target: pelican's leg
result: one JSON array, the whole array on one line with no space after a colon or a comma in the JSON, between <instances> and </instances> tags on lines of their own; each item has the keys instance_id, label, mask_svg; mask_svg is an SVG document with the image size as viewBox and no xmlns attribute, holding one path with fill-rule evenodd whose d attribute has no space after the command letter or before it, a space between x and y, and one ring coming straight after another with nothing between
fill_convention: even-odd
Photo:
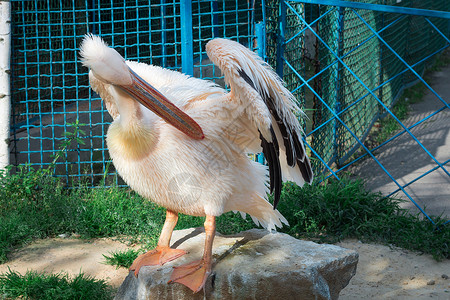
<instances>
[{"instance_id":1,"label":"pelican's leg","mask_svg":"<svg viewBox=\"0 0 450 300\"><path fill-rule=\"evenodd\" d=\"M177 222L178 218L178 213L174 212L170 210L166 210L166 219L156 248L137 257L130 268L130 271L134 270L135 276L138 276L139 271L142 266L158 265L162 265L179 257L187 253L186 251L178 249L172 249L169 245L171 238L173 230Z\"/></svg>"},{"instance_id":2,"label":"pelican's leg","mask_svg":"<svg viewBox=\"0 0 450 300\"><path fill-rule=\"evenodd\" d=\"M212 247L215 234L216 225L214 216L207 216L204 224L206 237L205 242L204 253L202 259L178 267L174 267L169 283L177 282L182 284L186 286L191 289L195 293L199 291L204 287L206 280L211 273L212 263Z\"/></svg>"}]
</instances>

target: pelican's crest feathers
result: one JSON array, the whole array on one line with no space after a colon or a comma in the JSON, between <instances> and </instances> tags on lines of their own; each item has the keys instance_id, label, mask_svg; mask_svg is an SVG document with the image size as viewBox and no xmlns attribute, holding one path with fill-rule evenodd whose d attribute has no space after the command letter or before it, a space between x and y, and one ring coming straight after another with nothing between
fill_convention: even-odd
<instances>
[{"instance_id":1,"label":"pelican's crest feathers","mask_svg":"<svg viewBox=\"0 0 450 300\"><path fill-rule=\"evenodd\" d=\"M125 60L115 49L111 48L99 37L91 34L87 34L82 41L80 53L82 62L84 66L89 67L95 76L96 77L106 83L125 86L133 84L129 69L125 62Z\"/></svg>"}]
</instances>

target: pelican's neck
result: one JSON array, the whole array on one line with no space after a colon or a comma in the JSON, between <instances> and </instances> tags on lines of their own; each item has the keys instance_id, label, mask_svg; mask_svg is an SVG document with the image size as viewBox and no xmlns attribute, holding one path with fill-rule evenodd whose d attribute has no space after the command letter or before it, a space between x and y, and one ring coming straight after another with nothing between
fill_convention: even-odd
<instances>
[{"instance_id":1,"label":"pelican's neck","mask_svg":"<svg viewBox=\"0 0 450 300\"><path fill-rule=\"evenodd\" d=\"M117 106L119 113L119 117L117 117L111 125L108 131L107 141L110 152L118 153L119 155L127 157L131 159L139 159L148 155L153 149L158 139L158 129L155 125L157 119L155 115L143 112L143 107L136 101L123 91L114 87L110 87L115 91L111 91Z\"/></svg>"}]
</instances>

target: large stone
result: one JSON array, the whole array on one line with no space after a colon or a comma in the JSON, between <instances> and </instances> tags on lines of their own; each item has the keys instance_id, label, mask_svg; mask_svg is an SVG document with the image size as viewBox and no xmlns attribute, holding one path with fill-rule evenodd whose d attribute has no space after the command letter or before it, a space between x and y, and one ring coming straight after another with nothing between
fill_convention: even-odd
<instances>
[{"instance_id":1,"label":"large stone","mask_svg":"<svg viewBox=\"0 0 450 300\"><path fill-rule=\"evenodd\" d=\"M130 273L119 289L116 300L153 299L281 299L337 299L341 290L346 286L355 273L358 260L357 252L332 245L320 244L296 239L286 234L278 233L270 233L265 230L255 229L243 232L233 236L222 236L217 234L214 241L213 252L214 262L213 273L208 279L204 290L196 294L183 285L177 283L167 284L172 271L172 267L187 263L200 258L203 252L205 234L201 228L177 231L173 233L172 246L186 250L190 253L163 266L145 267L141 268L138 278Z\"/></svg>"}]
</instances>

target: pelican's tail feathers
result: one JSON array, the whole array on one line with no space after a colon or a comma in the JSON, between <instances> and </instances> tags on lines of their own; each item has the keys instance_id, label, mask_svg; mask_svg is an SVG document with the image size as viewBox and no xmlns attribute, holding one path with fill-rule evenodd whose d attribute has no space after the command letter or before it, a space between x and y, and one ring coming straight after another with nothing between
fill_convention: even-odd
<instances>
[{"instance_id":1,"label":"pelican's tail feathers","mask_svg":"<svg viewBox=\"0 0 450 300\"><path fill-rule=\"evenodd\" d=\"M274 210L272 205L263 197L255 193L252 197L251 200L246 203L245 207L240 207L239 211L244 219L247 213L249 214L254 223L263 227L270 231L275 231L277 227L282 228L284 224L289 226L289 224L285 217L277 210Z\"/></svg>"}]
</instances>

